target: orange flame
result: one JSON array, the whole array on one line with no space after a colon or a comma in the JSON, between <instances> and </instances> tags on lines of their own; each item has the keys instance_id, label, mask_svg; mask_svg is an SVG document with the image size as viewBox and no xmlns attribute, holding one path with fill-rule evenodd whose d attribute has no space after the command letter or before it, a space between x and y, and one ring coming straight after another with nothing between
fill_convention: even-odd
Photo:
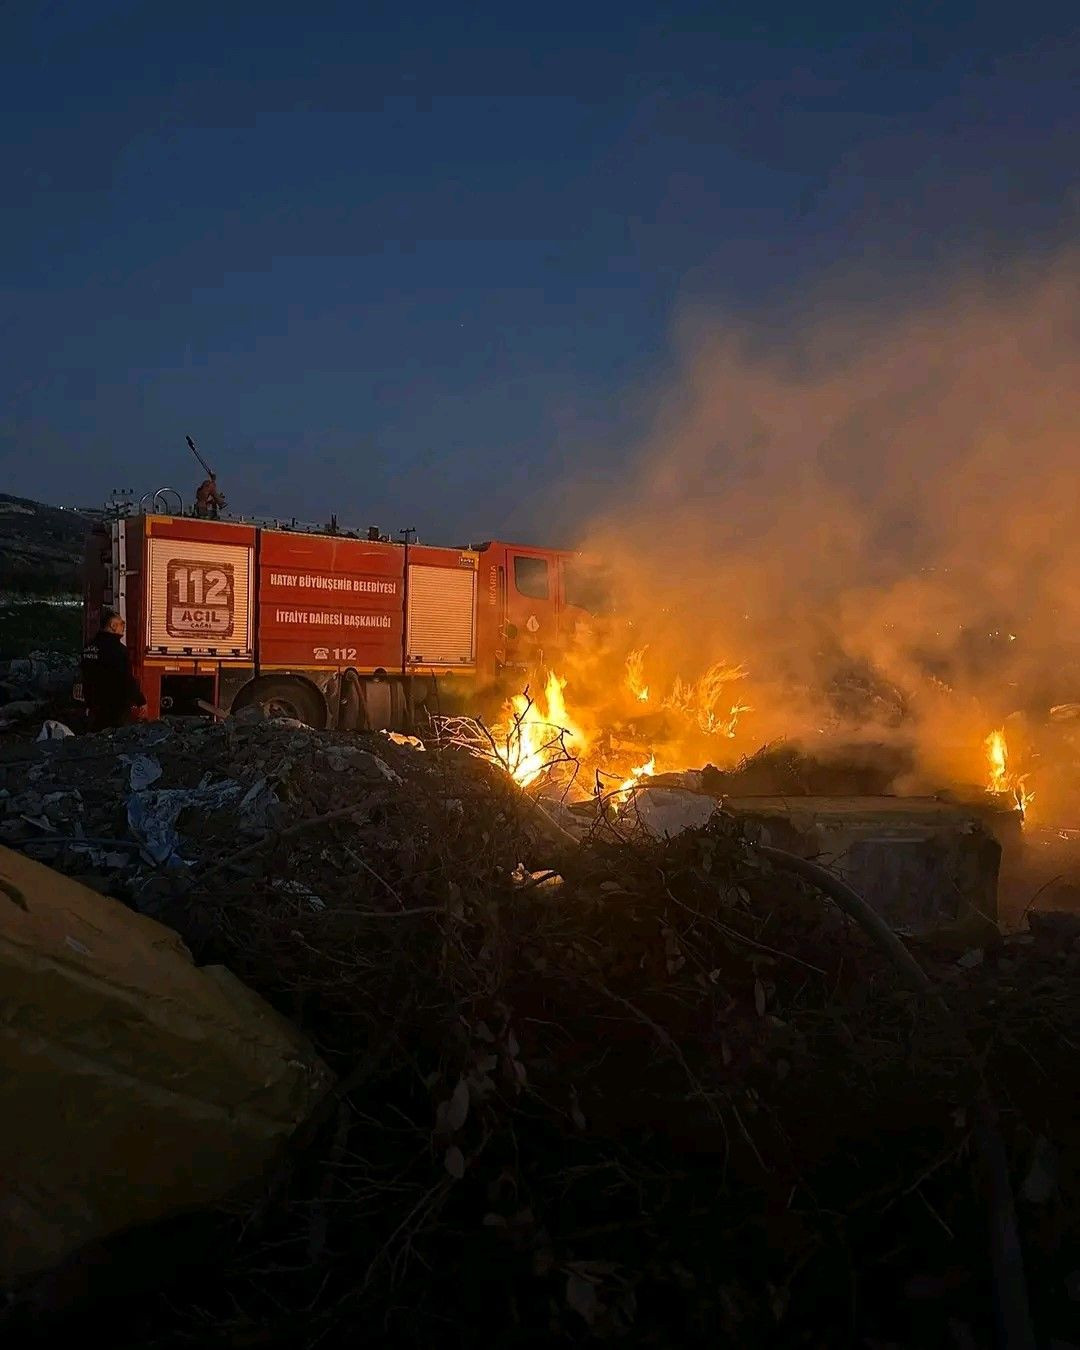
<instances>
[{"instance_id":1,"label":"orange flame","mask_svg":"<svg viewBox=\"0 0 1080 1350\"><path fill-rule=\"evenodd\" d=\"M611 798L611 805L613 812L617 813L621 806L628 800L631 793L638 784L642 778L654 776L656 769L656 760L654 754L644 764L632 769L628 778L622 782Z\"/></svg>"},{"instance_id":2,"label":"orange flame","mask_svg":"<svg viewBox=\"0 0 1080 1350\"><path fill-rule=\"evenodd\" d=\"M516 695L507 703L507 720L492 730L497 760L521 786L528 786L552 766L579 754L587 747L587 737L568 715L564 697L565 681L552 671L548 676L543 695L534 700L526 693Z\"/></svg>"},{"instance_id":3,"label":"orange flame","mask_svg":"<svg viewBox=\"0 0 1080 1350\"><path fill-rule=\"evenodd\" d=\"M645 703L649 702L650 692L649 685L644 682L644 657L648 647L644 647L631 652L628 656L626 662L626 679L629 690L639 702Z\"/></svg>"},{"instance_id":4,"label":"orange flame","mask_svg":"<svg viewBox=\"0 0 1080 1350\"><path fill-rule=\"evenodd\" d=\"M1026 777L1009 772L1008 746L1003 727L992 732L983 740L988 762L988 778L986 792L996 794L1013 793L1017 804L1017 809L1023 813L1034 799L1034 794L1026 789Z\"/></svg>"},{"instance_id":5,"label":"orange flame","mask_svg":"<svg viewBox=\"0 0 1080 1350\"><path fill-rule=\"evenodd\" d=\"M704 734L734 738L739 719L743 713L752 711L751 707L734 698L728 686L745 678L748 672L744 667L718 662L711 667L696 682L687 683L677 676L670 694L663 704L664 709L678 712L696 721L699 728Z\"/></svg>"},{"instance_id":6,"label":"orange flame","mask_svg":"<svg viewBox=\"0 0 1080 1350\"><path fill-rule=\"evenodd\" d=\"M986 737L984 743L987 753L989 772L987 792L998 793L1007 791L1008 767L1008 753L1006 740L1003 728L992 732Z\"/></svg>"}]
</instances>

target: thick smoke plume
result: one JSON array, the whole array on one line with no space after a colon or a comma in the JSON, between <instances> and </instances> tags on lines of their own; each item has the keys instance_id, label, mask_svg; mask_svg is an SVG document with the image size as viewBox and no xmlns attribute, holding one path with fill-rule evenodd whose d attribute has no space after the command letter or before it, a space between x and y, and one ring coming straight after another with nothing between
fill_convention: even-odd
<instances>
[{"instance_id":1,"label":"thick smoke plume","mask_svg":"<svg viewBox=\"0 0 1080 1350\"><path fill-rule=\"evenodd\" d=\"M731 323L685 326L680 377L660 401L650 432L628 461L625 478L581 545L614 565L628 646L648 646L644 671L653 690L696 677L716 660L747 668L737 698L754 709L741 715L728 759L778 736L799 738L846 735L907 737L916 745L921 777L982 778L982 737L1015 712L1018 729L1046 723L1051 704L1080 698L1072 657L1080 624L1080 253L987 281L960 280L906 309L852 301L828 308L819 294L813 314L769 335Z\"/></svg>"}]
</instances>

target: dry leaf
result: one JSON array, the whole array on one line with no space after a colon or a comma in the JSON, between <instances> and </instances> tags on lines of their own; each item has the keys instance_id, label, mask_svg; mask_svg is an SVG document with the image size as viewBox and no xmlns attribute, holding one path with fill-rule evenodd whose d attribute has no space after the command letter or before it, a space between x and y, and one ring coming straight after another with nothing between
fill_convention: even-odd
<instances>
[{"instance_id":1,"label":"dry leaf","mask_svg":"<svg viewBox=\"0 0 1080 1350\"><path fill-rule=\"evenodd\" d=\"M756 978L754 986L754 993L755 1007L759 1016L764 1016L766 1008L766 994L764 986L760 980Z\"/></svg>"}]
</instances>

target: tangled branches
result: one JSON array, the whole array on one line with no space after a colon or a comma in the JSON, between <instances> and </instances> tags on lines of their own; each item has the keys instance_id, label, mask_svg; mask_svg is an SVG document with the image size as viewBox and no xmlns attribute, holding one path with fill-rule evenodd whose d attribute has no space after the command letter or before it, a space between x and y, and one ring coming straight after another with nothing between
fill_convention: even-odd
<instances>
[{"instance_id":1,"label":"tangled branches","mask_svg":"<svg viewBox=\"0 0 1080 1350\"><path fill-rule=\"evenodd\" d=\"M338 1087L261 1195L238 1197L204 1248L213 1262L159 1300L128 1301L126 1344L337 1347L356 1344L529 1346L603 1338L630 1344L937 1345L949 1320L986 1345L983 1216L970 1187L971 1102L978 1087L970 1061L864 937L799 880L776 871L724 816L666 842L598 828L582 847L560 848L517 785L453 723L442 727L442 747L392 757L398 783L317 768L338 753L329 736L288 771L289 824L242 846L222 827L198 877L172 898L169 920L206 960L223 961L304 1030L338 1074ZM950 999L1001 1098L1014 1173L1021 1183L1023 1240L1034 1247L1035 1298L1044 1336L1059 1335L1067 1320L1065 1252L1076 1242L1075 1120L1052 1101L1075 1063L1078 1013L1073 948L1034 938L950 973Z\"/></svg>"}]
</instances>

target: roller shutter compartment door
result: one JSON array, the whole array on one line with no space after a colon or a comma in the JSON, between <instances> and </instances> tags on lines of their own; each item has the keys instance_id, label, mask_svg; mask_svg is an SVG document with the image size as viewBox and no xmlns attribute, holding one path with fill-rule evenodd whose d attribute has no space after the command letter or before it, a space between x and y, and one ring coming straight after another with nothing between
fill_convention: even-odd
<instances>
[{"instance_id":1,"label":"roller shutter compartment door","mask_svg":"<svg viewBox=\"0 0 1080 1350\"><path fill-rule=\"evenodd\" d=\"M199 653L240 658L251 654L252 633L251 622L253 573L250 547L152 536L149 542L149 608L146 639L149 652L166 654Z\"/></svg>"},{"instance_id":2,"label":"roller shutter compartment door","mask_svg":"<svg viewBox=\"0 0 1080 1350\"><path fill-rule=\"evenodd\" d=\"M474 664L475 658L476 570L411 564L409 568L408 635L407 655L410 664L429 666L458 666Z\"/></svg>"}]
</instances>

